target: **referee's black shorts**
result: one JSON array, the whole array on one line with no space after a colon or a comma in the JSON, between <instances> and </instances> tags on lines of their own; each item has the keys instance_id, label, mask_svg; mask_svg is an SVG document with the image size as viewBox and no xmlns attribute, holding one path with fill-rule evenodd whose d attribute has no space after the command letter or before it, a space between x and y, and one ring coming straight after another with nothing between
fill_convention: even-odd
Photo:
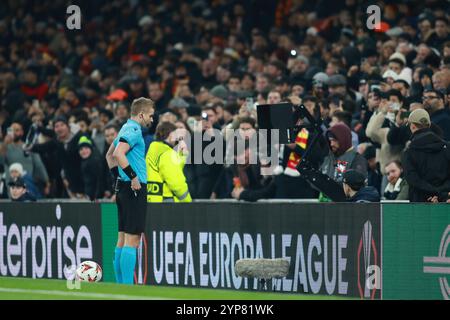
<instances>
[{"instance_id":1,"label":"referee's black shorts","mask_svg":"<svg viewBox=\"0 0 450 320\"><path fill-rule=\"evenodd\" d=\"M141 189L135 193L131 188L131 182L124 182L120 182L117 196L118 216L118 231L123 232L128 234L139 235L144 232L147 202L147 189L146 184L141 184Z\"/></svg>"}]
</instances>

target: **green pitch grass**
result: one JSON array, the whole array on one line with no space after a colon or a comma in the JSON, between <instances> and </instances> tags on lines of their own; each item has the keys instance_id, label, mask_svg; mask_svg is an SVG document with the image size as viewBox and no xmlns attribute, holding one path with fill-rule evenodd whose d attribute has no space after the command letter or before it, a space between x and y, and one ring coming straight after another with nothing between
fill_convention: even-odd
<instances>
[{"instance_id":1,"label":"green pitch grass","mask_svg":"<svg viewBox=\"0 0 450 320\"><path fill-rule=\"evenodd\" d=\"M176 299L187 300L296 300L348 299L343 297L329 296L307 295L258 292L254 291L219 290L213 289L153 286L133 286L110 283L81 283L80 289L68 290L66 281L62 280L55 280L22 278L0 277L0 300L90 300L94 299L107 300L141 300L145 299L158 300Z\"/></svg>"}]
</instances>

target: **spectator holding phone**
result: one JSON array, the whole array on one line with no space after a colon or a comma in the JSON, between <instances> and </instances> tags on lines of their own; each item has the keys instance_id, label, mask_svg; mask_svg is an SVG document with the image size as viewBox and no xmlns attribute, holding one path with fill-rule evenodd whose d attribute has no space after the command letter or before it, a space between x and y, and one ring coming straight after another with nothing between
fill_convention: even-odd
<instances>
[{"instance_id":1,"label":"spectator holding phone","mask_svg":"<svg viewBox=\"0 0 450 320\"><path fill-rule=\"evenodd\" d=\"M391 127L395 126L396 117L401 109L403 101L403 98L398 90L388 90L387 94L380 93L381 97L380 105L378 111L373 114L367 126L366 133L367 137L373 142L382 145L377 154L383 176L384 174L381 190L383 190L387 184L386 172L384 171L387 163L392 160L400 160L402 151L405 146L390 144L387 138Z\"/></svg>"}]
</instances>

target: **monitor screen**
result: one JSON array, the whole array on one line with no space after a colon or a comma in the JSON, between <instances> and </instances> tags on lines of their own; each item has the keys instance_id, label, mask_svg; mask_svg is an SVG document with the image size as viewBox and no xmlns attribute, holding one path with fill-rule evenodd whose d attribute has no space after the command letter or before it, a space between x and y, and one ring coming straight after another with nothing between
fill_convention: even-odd
<instances>
[{"instance_id":1,"label":"monitor screen","mask_svg":"<svg viewBox=\"0 0 450 320\"><path fill-rule=\"evenodd\" d=\"M293 129L295 125L293 108L291 103L282 103L278 104L257 105L258 127L261 129L268 129L266 130L279 129L279 142L283 144L291 142L291 134Z\"/></svg>"}]
</instances>

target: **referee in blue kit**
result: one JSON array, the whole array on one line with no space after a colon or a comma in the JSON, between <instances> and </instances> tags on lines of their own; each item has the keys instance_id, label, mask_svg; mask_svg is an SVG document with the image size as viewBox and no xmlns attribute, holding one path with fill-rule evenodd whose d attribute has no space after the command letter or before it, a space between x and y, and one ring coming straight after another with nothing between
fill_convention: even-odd
<instances>
[{"instance_id":1,"label":"referee in blue kit","mask_svg":"<svg viewBox=\"0 0 450 320\"><path fill-rule=\"evenodd\" d=\"M146 184L147 178L145 158L145 145L142 133L141 127L151 127L154 110L154 102L150 99L142 97L134 100L131 106L131 117L122 127L117 137L111 145L107 153L106 158L109 167L117 182L117 196L116 200L118 209L118 239L113 263L117 283L133 284L136 259L136 250L139 245L141 232L144 232L147 201L147 195Z\"/></svg>"}]
</instances>

